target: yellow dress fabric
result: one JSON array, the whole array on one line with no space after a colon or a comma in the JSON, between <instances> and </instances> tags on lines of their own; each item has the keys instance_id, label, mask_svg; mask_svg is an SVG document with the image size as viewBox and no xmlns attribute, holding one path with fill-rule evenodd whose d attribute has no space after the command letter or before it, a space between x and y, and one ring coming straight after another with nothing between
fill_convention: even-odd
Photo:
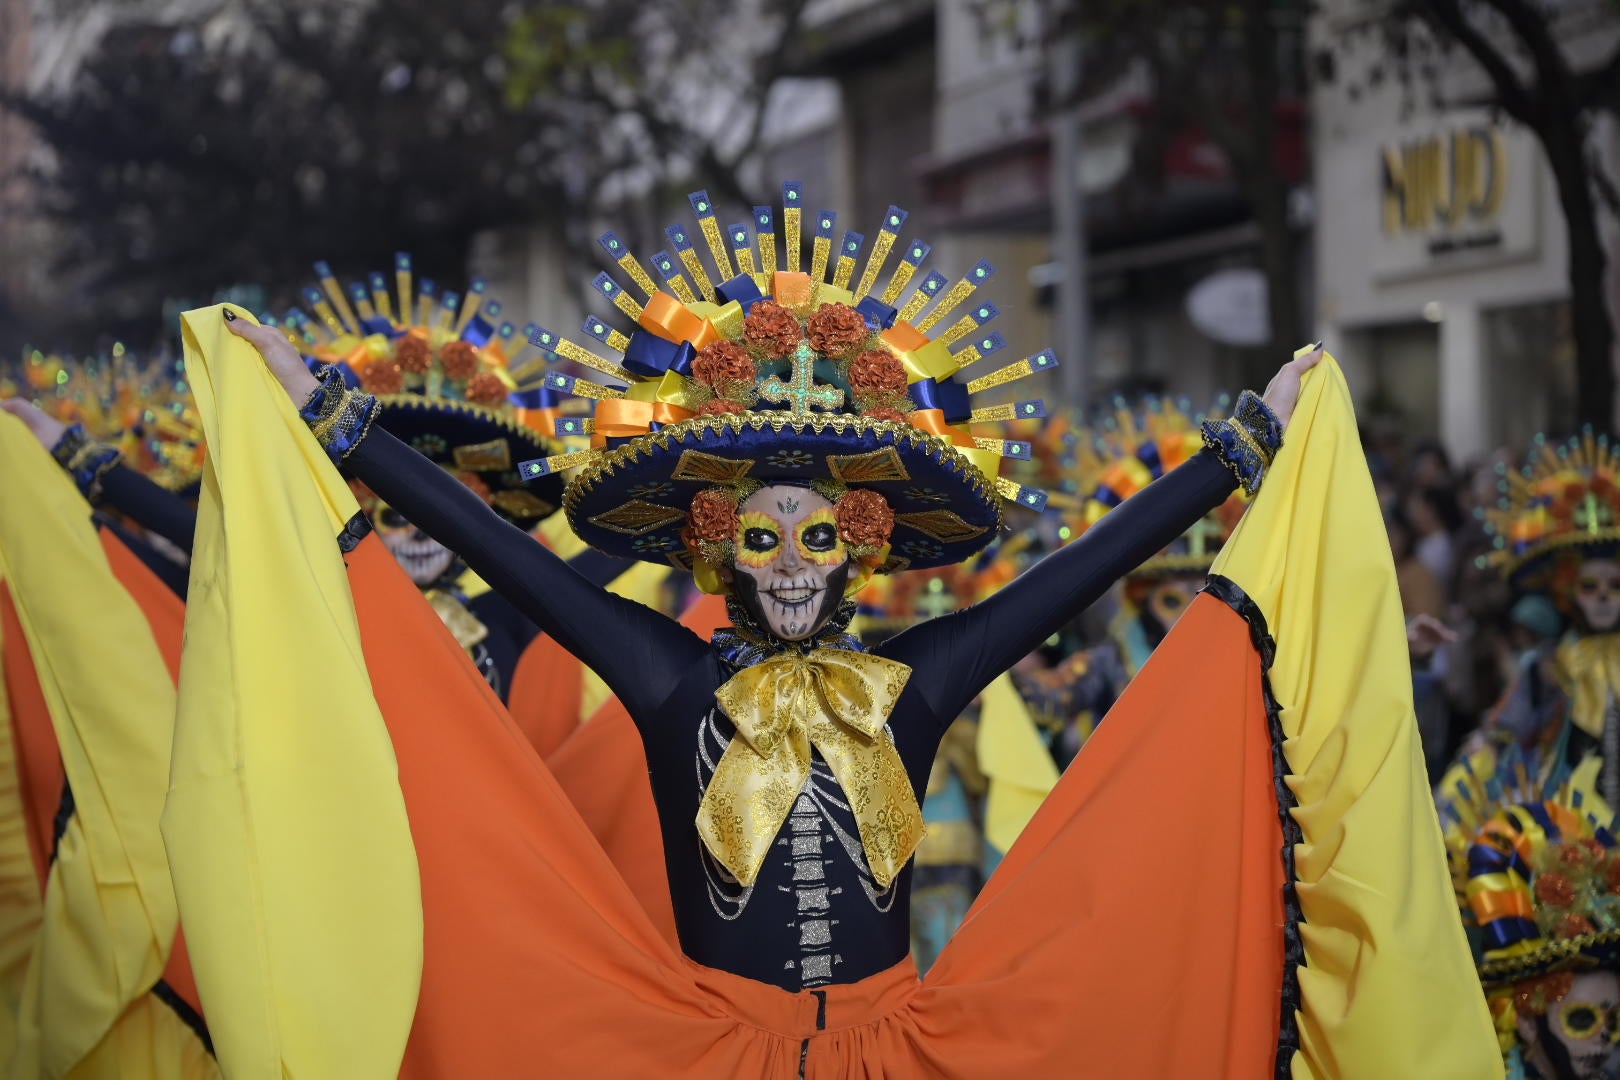
<instances>
[{"instance_id":1,"label":"yellow dress fabric","mask_svg":"<svg viewBox=\"0 0 1620 1080\"><path fill-rule=\"evenodd\" d=\"M337 536L359 506L253 348L227 330L218 306L182 316L186 367L208 443L190 581L171 787L162 822L192 961L221 1066L232 1078L341 1077L351 1080L395 1075L410 1030L421 974L422 913L418 871L393 751L371 690Z\"/></svg>"},{"instance_id":2,"label":"yellow dress fabric","mask_svg":"<svg viewBox=\"0 0 1620 1080\"><path fill-rule=\"evenodd\" d=\"M1242 587L1263 613L1278 648L1270 682L1282 709L1286 759L1304 841L1294 849L1306 963L1299 971L1301 1050L1291 1063L1294 1077L1378 1077L1477 1078L1503 1075L1495 1035L1457 912L1436 814L1426 781L1413 707L1403 617L1389 548L1377 540L1382 526L1342 373L1329 357L1310 373L1281 451L1257 499L1212 569Z\"/></svg>"},{"instance_id":3,"label":"yellow dress fabric","mask_svg":"<svg viewBox=\"0 0 1620 1080\"><path fill-rule=\"evenodd\" d=\"M169 773L176 690L142 611L114 577L79 492L19 421L0 417L0 505L0 573L10 588L53 723L75 807L48 876L42 914L18 1004L10 1067L13 1077L162 1078L218 1075L198 1040L173 1012L149 992L162 974L177 928L177 909L158 825Z\"/></svg>"},{"instance_id":4,"label":"yellow dress fabric","mask_svg":"<svg viewBox=\"0 0 1620 1080\"><path fill-rule=\"evenodd\" d=\"M980 765L988 781L985 815L985 840L1000 853L1006 853L1058 782L1059 771L1009 673L1003 673L982 693L977 753Z\"/></svg>"},{"instance_id":5,"label":"yellow dress fabric","mask_svg":"<svg viewBox=\"0 0 1620 1080\"><path fill-rule=\"evenodd\" d=\"M18 1043L18 1020L28 968L42 916L39 882L29 847L18 760L3 671L0 671L0 1065L10 1061Z\"/></svg>"}]
</instances>

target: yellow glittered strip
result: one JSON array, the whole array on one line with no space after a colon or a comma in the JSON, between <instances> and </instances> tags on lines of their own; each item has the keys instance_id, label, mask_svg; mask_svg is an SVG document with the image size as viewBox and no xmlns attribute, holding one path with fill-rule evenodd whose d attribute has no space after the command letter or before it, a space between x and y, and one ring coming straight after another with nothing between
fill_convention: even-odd
<instances>
[{"instance_id":1,"label":"yellow glittered strip","mask_svg":"<svg viewBox=\"0 0 1620 1080\"><path fill-rule=\"evenodd\" d=\"M554 372L546 375L545 384L558 391L595 400L616 400L626 397L625 392L587 380Z\"/></svg>"},{"instance_id":2,"label":"yellow glittered strip","mask_svg":"<svg viewBox=\"0 0 1620 1080\"><path fill-rule=\"evenodd\" d=\"M810 274L813 281L818 282L825 282L825 276L830 256L831 246L830 237L816 236L812 244L812 264Z\"/></svg>"},{"instance_id":3,"label":"yellow glittered strip","mask_svg":"<svg viewBox=\"0 0 1620 1080\"><path fill-rule=\"evenodd\" d=\"M707 243L709 250L722 282L730 279L735 275L730 258L726 250L722 234L714 215L699 218L699 227Z\"/></svg>"},{"instance_id":4,"label":"yellow glittered strip","mask_svg":"<svg viewBox=\"0 0 1620 1080\"><path fill-rule=\"evenodd\" d=\"M969 314L964 316L935 339L949 347L976 330L979 325L974 315Z\"/></svg>"},{"instance_id":5,"label":"yellow glittered strip","mask_svg":"<svg viewBox=\"0 0 1620 1080\"><path fill-rule=\"evenodd\" d=\"M459 337L471 320L480 310L484 302L486 285L482 280L475 280L470 287L467 295L463 301L454 326L452 330L454 336Z\"/></svg>"},{"instance_id":6,"label":"yellow glittered strip","mask_svg":"<svg viewBox=\"0 0 1620 1080\"><path fill-rule=\"evenodd\" d=\"M785 206L783 213L784 236L786 259L786 268L789 272L798 273L801 265L802 219L802 211L800 206Z\"/></svg>"},{"instance_id":7,"label":"yellow glittered strip","mask_svg":"<svg viewBox=\"0 0 1620 1080\"><path fill-rule=\"evenodd\" d=\"M948 279L935 270L927 275L901 309L897 317L899 321L915 323L915 319L931 300L935 298L944 287Z\"/></svg>"},{"instance_id":8,"label":"yellow glittered strip","mask_svg":"<svg viewBox=\"0 0 1620 1080\"><path fill-rule=\"evenodd\" d=\"M1038 417L1045 412L1039 401L1029 401L985 407L973 410L967 421L972 424L1001 422Z\"/></svg>"},{"instance_id":9,"label":"yellow glittered strip","mask_svg":"<svg viewBox=\"0 0 1620 1080\"><path fill-rule=\"evenodd\" d=\"M353 332L359 332L359 323L336 279L329 272L321 276L320 284L346 327Z\"/></svg>"},{"instance_id":10,"label":"yellow glittered strip","mask_svg":"<svg viewBox=\"0 0 1620 1080\"><path fill-rule=\"evenodd\" d=\"M777 270L777 239L769 208L757 208L755 214L755 222L758 230L756 238L758 249L760 272L766 275L773 275Z\"/></svg>"},{"instance_id":11,"label":"yellow glittered strip","mask_svg":"<svg viewBox=\"0 0 1620 1080\"><path fill-rule=\"evenodd\" d=\"M1031 444L1024 441L976 437L972 440L977 448L1002 457L1028 460L1031 455Z\"/></svg>"},{"instance_id":12,"label":"yellow glittered strip","mask_svg":"<svg viewBox=\"0 0 1620 1080\"><path fill-rule=\"evenodd\" d=\"M833 279L831 283L835 288L847 289L855 268L855 259L847 255L841 255L836 262Z\"/></svg>"},{"instance_id":13,"label":"yellow glittered strip","mask_svg":"<svg viewBox=\"0 0 1620 1080\"><path fill-rule=\"evenodd\" d=\"M636 258L633 253L626 252L617 260L617 264L645 294L649 298L659 290L645 269Z\"/></svg>"},{"instance_id":14,"label":"yellow glittered strip","mask_svg":"<svg viewBox=\"0 0 1620 1080\"><path fill-rule=\"evenodd\" d=\"M524 462L521 467L524 479L532 479L542 476L557 473L586 464L601 454L600 449L589 449L551 456L537 461Z\"/></svg>"},{"instance_id":15,"label":"yellow glittered strip","mask_svg":"<svg viewBox=\"0 0 1620 1080\"><path fill-rule=\"evenodd\" d=\"M413 308L412 296L413 290L411 261L409 256L402 253L396 255L395 280L398 298L399 322L408 324Z\"/></svg>"},{"instance_id":16,"label":"yellow glittered strip","mask_svg":"<svg viewBox=\"0 0 1620 1080\"><path fill-rule=\"evenodd\" d=\"M921 321L916 323L917 329L926 333L974 292L977 286L975 282L965 278L956 282L942 298L933 310Z\"/></svg>"},{"instance_id":17,"label":"yellow glittered strip","mask_svg":"<svg viewBox=\"0 0 1620 1080\"><path fill-rule=\"evenodd\" d=\"M968 388L970 394L1015 381L1026 376L1054 369L1058 366L1058 360L1053 350L1047 349L969 383Z\"/></svg>"},{"instance_id":18,"label":"yellow glittered strip","mask_svg":"<svg viewBox=\"0 0 1620 1080\"><path fill-rule=\"evenodd\" d=\"M598 356L579 345L566 339L558 339L552 349L557 355L615 379L628 383L634 381L634 377L625 369L619 365Z\"/></svg>"},{"instance_id":19,"label":"yellow glittered strip","mask_svg":"<svg viewBox=\"0 0 1620 1080\"><path fill-rule=\"evenodd\" d=\"M917 270L917 264L907 261L902 261L895 269L889 283L880 298L884 304L892 306L905 286Z\"/></svg>"},{"instance_id":20,"label":"yellow glittered strip","mask_svg":"<svg viewBox=\"0 0 1620 1080\"><path fill-rule=\"evenodd\" d=\"M688 247L680 251L680 258L696 283L703 298L706 302L715 302L715 293L713 285L701 260L694 249Z\"/></svg>"},{"instance_id":21,"label":"yellow glittered strip","mask_svg":"<svg viewBox=\"0 0 1620 1080\"><path fill-rule=\"evenodd\" d=\"M886 212L885 217L854 294L854 299L858 303L870 293L897 239L898 233L907 216L905 211L896 206L890 206Z\"/></svg>"}]
</instances>

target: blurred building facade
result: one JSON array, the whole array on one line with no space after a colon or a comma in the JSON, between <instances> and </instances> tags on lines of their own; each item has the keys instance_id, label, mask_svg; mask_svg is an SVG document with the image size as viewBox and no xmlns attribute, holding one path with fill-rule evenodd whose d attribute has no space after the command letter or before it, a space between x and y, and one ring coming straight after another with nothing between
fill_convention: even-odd
<instances>
[{"instance_id":1,"label":"blurred building facade","mask_svg":"<svg viewBox=\"0 0 1620 1080\"><path fill-rule=\"evenodd\" d=\"M1482 72L1459 52L1451 54L1430 80L1397 78L1378 34L1366 32L1385 7L1365 0L1335 0L1320 7L1311 29L1312 48L1331 55L1339 76L1317 81L1311 96L1317 200L1317 317L1322 334L1346 365L1363 419L1381 419L1416 437L1437 437L1458 458L1473 458L1500 444L1522 444L1538 431L1568 432L1575 424L1575 365L1569 325L1566 228L1552 177L1534 135L1488 108L1491 90ZM1611 5L1568 0L1553 25L1578 71L1611 51L1620 31ZM1617 150L1612 126L1598 134L1598 150L1614 162ZM1611 283L1619 250L1612 218L1606 223Z\"/></svg>"}]
</instances>

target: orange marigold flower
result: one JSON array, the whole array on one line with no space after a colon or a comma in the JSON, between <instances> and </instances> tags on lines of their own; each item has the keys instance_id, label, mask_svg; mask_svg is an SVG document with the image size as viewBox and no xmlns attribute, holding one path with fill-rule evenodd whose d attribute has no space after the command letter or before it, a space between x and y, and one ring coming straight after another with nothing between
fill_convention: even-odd
<instances>
[{"instance_id":1,"label":"orange marigold flower","mask_svg":"<svg viewBox=\"0 0 1620 1080\"><path fill-rule=\"evenodd\" d=\"M757 376L757 366L742 346L730 341L717 341L707 345L697 353L691 365L692 375L695 381L714 389L740 384L745 385L753 383Z\"/></svg>"},{"instance_id":2,"label":"orange marigold flower","mask_svg":"<svg viewBox=\"0 0 1620 1080\"><path fill-rule=\"evenodd\" d=\"M747 411L744 405L738 402L716 397L699 406L698 412L699 416L709 416L731 414L739 414Z\"/></svg>"},{"instance_id":3,"label":"orange marigold flower","mask_svg":"<svg viewBox=\"0 0 1620 1080\"><path fill-rule=\"evenodd\" d=\"M407 335L396 342L394 354L396 362L404 371L415 374L423 374L430 368L432 359L431 349L426 341L413 335Z\"/></svg>"},{"instance_id":4,"label":"orange marigold flower","mask_svg":"<svg viewBox=\"0 0 1620 1080\"><path fill-rule=\"evenodd\" d=\"M835 302L823 305L807 320L806 335L812 348L826 357L841 359L849 355L870 338L871 332L864 319L855 309L845 304Z\"/></svg>"},{"instance_id":5,"label":"orange marigold flower","mask_svg":"<svg viewBox=\"0 0 1620 1080\"><path fill-rule=\"evenodd\" d=\"M1575 901L1575 887L1568 877L1555 871L1548 871L1537 876L1534 887L1535 896L1543 904L1556 909L1568 909Z\"/></svg>"},{"instance_id":6,"label":"orange marigold flower","mask_svg":"<svg viewBox=\"0 0 1620 1080\"><path fill-rule=\"evenodd\" d=\"M466 393L467 399L475 403L493 407L502 404L508 396L507 388L499 377L489 372L482 372L475 375L469 380Z\"/></svg>"},{"instance_id":7,"label":"orange marigold flower","mask_svg":"<svg viewBox=\"0 0 1620 1080\"><path fill-rule=\"evenodd\" d=\"M363 389L370 393L378 395L390 395L399 393L403 389L404 377L399 365L392 361L379 359L367 366L361 377Z\"/></svg>"},{"instance_id":8,"label":"orange marigold flower","mask_svg":"<svg viewBox=\"0 0 1620 1080\"><path fill-rule=\"evenodd\" d=\"M1577 937L1594 932L1596 927L1587 917L1575 914L1567 914L1558 921L1554 928L1554 936L1561 939L1565 939Z\"/></svg>"},{"instance_id":9,"label":"orange marigold flower","mask_svg":"<svg viewBox=\"0 0 1620 1080\"><path fill-rule=\"evenodd\" d=\"M849 378L851 387L857 391L903 393L907 387L907 377L903 363L893 353L880 349L863 351L851 361Z\"/></svg>"},{"instance_id":10,"label":"orange marigold flower","mask_svg":"<svg viewBox=\"0 0 1620 1080\"><path fill-rule=\"evenodd\" d=\"M835 517L840 537L851 546L875 549L887 544L895 523L893 512L883 495L870 489L859 489L846 492L835 505Z\"/></svg>"},{"instance_id":11,"label":"orange marigold flower","mask_svg":"<svg viewBox=\"0 0 1620 1080\"><path fill-rule=\"evenodd\" d=\"M471 343L457 340L449 343L441 349L440 360L446 375L450 378L458 381L469 379L479 370L479 359L477 350Z\"/></svg>"},{"instance_id":12,"label":"orange marigold flower","mask_svg":"<svg viewBox=\"0 0 1620 1080\"><path fill-rule=\"evenodd\" d=\"M773 301L763 300L754 304L744 320L743 335L748 344L775 358L790 357L805 336L797 318L789 310Z\"/></svg>"},{"instance_id":13,"label":"orange marigold flower","mask_svg":"<svg viewBox=\"0 0 1620 1080\"><path fill-rule=\"evenodd\" d=\"M692 542L718 543L734 539L739 523L739 518L736 499L726 490L711 487L699 492L694 496L688 514L687 532Z\"/></svg>"}]
</instances>

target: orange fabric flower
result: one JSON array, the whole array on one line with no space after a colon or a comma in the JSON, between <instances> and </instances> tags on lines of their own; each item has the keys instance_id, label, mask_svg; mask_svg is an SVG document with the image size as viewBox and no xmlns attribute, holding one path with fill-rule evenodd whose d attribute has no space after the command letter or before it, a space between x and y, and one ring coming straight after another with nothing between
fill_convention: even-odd
<instances>
[{"instance_id":1,"label":"orange fabric flower","mask_svg":"<svg viewBox=\"0 0 1620 1080\"><path fill-rule=\"evenodd\" d=\"M840 537L850 546L877 549L887 544L895 523L893 512L883 495L870 489L857 489L844 494L835 505L835 517Z\"/></svg>"},{"instance_id":2,"label":"orange fabric flower","mask_svg":"<svg viewBox=\"0 0 1620 1080\"><path fill-rule=\"evenodd\" d=\"M1608 892L1615 893L1620 893L1620 853L1609 859L1604 868L1604 879Z\"/></svg>"},{"instance_id":3,"label":"orange fabric flower","mask_svg":"<svg viewBox=\"0 0 1620 1080\"><path fill-rule=\"evenodd\" d=\"M1557 909L1568 909L1575 901L1575 887L1566 875L1556 872L1544 872L1536 878L1534 889L1535 896L1544 905Z\"/></svg>"},{"instance_id":4,"label":"orange fabric flower","mask_svg":"<svg viewBox=\"0 0 1620 1080\"><path fill-rule=\"evenodd\" d=\"M1594 932L1596 928L1591 920L1581 915L1569 914L1564 916L1559 920L1554 929L1554 936L1561 939L1565 939L1577 937Z\"/></svg>"},{"instance_id":5,"label":"orange fabric flower","mask_svg":"<svg viewBox=\"0 0 1620 1080\"><path fill-rule=\"evenodd\" d=\"M469 382L466 393L468 400L475 403L493 407L498 406L506 400L508 392L504 383L494 373L483 372L473 376Z\"/></svg>"},{"instance_id":6,"label":"orange fabric flower","mask_svg":"<svg viewBox=\"0 0 1620 1080\"><path fill-rule=\"evenodd\" d=\"M791 356L805 336L797 318L789 310L773 301L764 300L754 304L744 320L743 335L748 344L775 358L785 358Z\"/></svg>"},{"instance_id":7,"label":"orange fabric flower","mask_svg":"<svg viewBox=\"0 0 1620 1080\"><path fill-rule=\"evenodd\" d=\"M415 374L423 374L430 368L432 359L431 348L425 340L415 336L407 335L396 342L395 349L395 361L404 371Z\"/></svg>"},{"instance_id":8,"label":"orange fabric flower","mask_svg":"<svg viewBox=\"0 0 1620 1080\"><path fill-rule=\"evenodd\" d=\"M882 349L865 351L856 356L850 366L850 385L856 392L905 392L907 385L907 377L903 363L892 353Z\"/></svg>"},{"instance_id":9,"label":"orange fabric flower","mask_svg":"<svg viewBox=\"0 0 1620 1080\"><path fill-rule=\"evenodd\" d=\"M698 411L699 416L709 416L731 414L739 414L747 411L744 405L738 402L721 398L715 398L700 405Z\"/></svg>"},{"instance_id":10,"label":"orange fabric flower","mask_svg":"<svg viewBox=\"0 0 1620 1080\"><path fill-rule=\"evenodd\" d=\"M364 390L375 395L391 395L401 392L404 385L404 376L399 365L392 361L379 359L368 366L362 376L362 385Z\"/></svg>"},{"instance_id":11,"label":"orange fabric flower","mask_svg":"<svg viewBox=\"0 0 1620 1080\"><path fill-rule=\"evenodd\" d=\"M440 356L442 365L446 375L450 378L458 381L469 379L478 371L479 359L476 348L470 343L465 341L453 341L443 347Z\"/></svg>"},{"instance_id":12,"label":"orange fabric flower","mask_svg":"<svg viewBox=\"0 0 1620 1080\"><path fill-rule=\"evenodd\" d=\"M870 338L871 332L864 319L854 308L835 302L821 306L809 319L806 328L806 335L813 349L825 356L836 359L847 357Z\"/></svg>"},{"instance_id":13,"label":"orange fabric flower","mask_svg":"<svg viewBox=\"0 0 1620 1080\"><path fill-rule=\"evenodd\" d=\"M693 378L701 384L717 390L733 386L744 387L754 382L757 377L757 366L742 346L730 341L717 341L705 346L694 358L691 367Z\"/></svg>"},{"instance_id":14,"label":"orange fabric flower","mask_svg":"<svg viewBox=\"0 0 1620 1080\"><path fill-rule=\"evenodd\" d=\"M688 514L687 533L690 545L694 543L719 543L733 540L737 531L739 519L736 500L729 492L718 488L708 488L694 495Z\"/></svg>"}]
</instances>

